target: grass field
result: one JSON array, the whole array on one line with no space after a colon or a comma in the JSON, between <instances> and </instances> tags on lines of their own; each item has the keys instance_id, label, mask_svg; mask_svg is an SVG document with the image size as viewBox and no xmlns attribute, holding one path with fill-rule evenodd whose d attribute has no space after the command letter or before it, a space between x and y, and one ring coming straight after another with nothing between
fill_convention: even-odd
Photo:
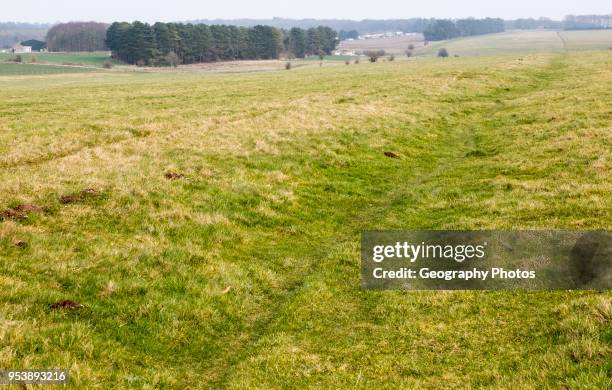
<instances>
[{"instance_id":1,"label":"grass field","mask_svg":"<svg viewBox=\"0 0 612 390\"><path fill-rule=\"evenodd\" d=\"M415 55L435 56L440 48L446 48L451 55L470 56L511 54L541 52L554 52L596 50L606 50L612 47L612 30L570 31L534 30L528 31L510 31L503 33L461 38L448 41L433 42L427 46L415 50Z\"/></svg>"},{"instance_id":2,"label":"grass field","mask_svg":"<svg viewBox=\"0 0 612 390\"><path fill-rule=\"evenodd\" d=\"M27 63L31 61L32 56L36 56L37 62L44 63L62 65L68 64L69 65L81 65L97 67L102 67L103 63L109 58L109 52L90 52L68 53L50 53L45 53L21 54L23 62ZM5 53L0 53L0 61L6 61L15 57L15 54ZM116 64L118 62L113 60Z\"/></svg>"},{"instance_id":3,"label":"grass field","mask_svg":"<svg viewBox=\"0 0 612 390\"><path fill-rule=\"evenodd\" d=\"M40 75L61 74L90 72L92 69L83 67L63 66L46 65L36 64L6 63L0 63L0 77L5 76L32 75Z\"/></svg>"},{"instance_id":4,"label":"grass field","mask_svg":"<svg viewBox=\"0 0 612 390\"><path fill-rule=\"evenodd\" d=\"M40 58L37 52L36 63L31 63L29 54L22 55L23 63L8 62L15 56L11 54L0 54L0 77L5 76L68 73L77 73L97 71L109 71L101 68L104 57L95 56L90 53L73 53L69 54L43 53L44 57ZM177 68L167 67L138 67L124 64L114 60L113 72L140 72L173 73L182 72L193 73L197 72L214 73L242 73L285 70L286 63L291 62L292 68L319 67L320 60L319 56L311 56L304 59L255 60L227 61L182 65ZM329 55L324 57L322 62L325 66L334 65L343 65L346 60L354 61L355 57L351 56ZM67 62L63 60L71 60Z\"/></svg>"},{"instance_id":5,"label":"grass field","mask_svg":"<svg viewBox=\"0 0 612 390\"><path fill-rule=\"evenodd\" d=\"M470 58L428 59L229 75L193 73L96 73L43 78L1 77L0 118L0 242L0 367L69 367L73 387L126 388L430 388L453 387L550 388L611 388L612 298L611 292L372 292L359 289L359 233L365 229L611 229L612 223L611 151L612 147L612 51ZM52 303L68 299L84 306L77 309L54 309ZM386 158L384 151L395 151L401 159Z\"/></svg>"}]
</instances>

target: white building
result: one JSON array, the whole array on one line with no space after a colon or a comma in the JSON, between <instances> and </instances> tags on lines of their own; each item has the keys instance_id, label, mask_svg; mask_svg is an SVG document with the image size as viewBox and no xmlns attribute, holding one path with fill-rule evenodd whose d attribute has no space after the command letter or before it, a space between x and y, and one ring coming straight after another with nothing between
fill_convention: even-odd
<instances>
[{"instance_id":1,"label":"white building","mask_svg":"<svg viewBox=\"0 0 612 390\"><path fill-rule=\"evenodd\" d=\"M18 53L16 54L23 53L31 53L32 51L32 47L30 46L24 46L20 44L16 44L12 47L11 52L14 53Z\"/></svg>"}]
</instances>

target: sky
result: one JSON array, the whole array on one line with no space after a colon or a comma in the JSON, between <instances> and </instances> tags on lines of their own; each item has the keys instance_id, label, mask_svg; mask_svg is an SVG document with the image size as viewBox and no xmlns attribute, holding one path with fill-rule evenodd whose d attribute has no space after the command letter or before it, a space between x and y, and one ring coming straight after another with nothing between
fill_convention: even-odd
<instances>
[{"instance_id":1,"label":"sky","mask_svg":"<svg viewBox=\"0 0 612 390\"><path fill-rule=\"evenodd\" d=\"M296 1L284 0L224 0L220 1L190 0L100 0L93 1L81 0L4 0L0 10L0 21L41 22L78 21L97 21L104 22L141 20L149 22L162 21L178 21L204 19L270 18L275 17L295 18L378 19L398 19L416 17L456 18L469 17L501 17L507 19L542 16L559 19L568 14L612 14L612 0L465 0L461 1L451 0L304 0Z\"/></svg>"}]
</instances>

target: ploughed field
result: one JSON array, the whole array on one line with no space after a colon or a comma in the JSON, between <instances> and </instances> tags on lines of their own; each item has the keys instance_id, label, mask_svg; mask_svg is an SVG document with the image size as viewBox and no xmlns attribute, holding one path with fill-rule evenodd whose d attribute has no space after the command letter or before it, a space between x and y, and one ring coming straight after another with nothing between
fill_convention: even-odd
<instances>
[{"instance_id":1,"label":"ploughed field","mask_svg":"<svg viewBox=\"0 0 612 390\"><path fill-rule=\"evenodd\" d=\"M611 229L612 223L611 149L612 145L612 51L368 63L240 74L102 72L45 76L0 76L0 368L69 368L73 387L220 387L239 388L304 387L343 388L496 386L510 388L553 386L605 388L611 386L612 294L608 292L370 292L359 289L359 234L363 229Z\"/></svg>"}]
</instances>

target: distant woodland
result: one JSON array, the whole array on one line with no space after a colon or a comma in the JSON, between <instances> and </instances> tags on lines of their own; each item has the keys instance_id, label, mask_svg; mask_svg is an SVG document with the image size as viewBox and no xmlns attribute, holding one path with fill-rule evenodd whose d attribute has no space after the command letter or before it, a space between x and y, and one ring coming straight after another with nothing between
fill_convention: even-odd
<instances>
[{"instance_id":1,"label":"distant woodland","mask_svg":"<svg viewBox=\"0 0 612 390\"><path fill-rule=\"evenodd\" d=\"M269 26L259 25L247 28L234 26L172 23L156 23L152 25L140 22L128 23L112 23L107 32L106 42L114 57L131 64L155 66L160 66L229 60L260 59L275 59L284 54L290 57L302 58L308 55L320 55L329 54L335 49L338 42L337 33L331 28L321 26L307 29L293 28L288 31Z\"/></svg>"},{"instance_id":2,"label":"distant woodland","mask_svg":"<svg viewBox=\"0 0 612 390\"><path fill-rule=\"evenodd\" d=\"M612 14L608 15L578 15L580 16L571 15L567 16L564 21L564 28L567 30L579 30L602 29L612 29Z\"/></svg>"},{"instance_id":3,"label":"distant woodland","mask_svg":"<svg viewBox=\"0 0 612 390\"><path fill-rule=\"evenodd\" d=\"M256 25L266 25L287 30L295 27L305 29L320 26L320 25L327 26L337 31L356 31L360 34L394 31L411 32L423 32L426 27L429 23L431 19L419 18L380 20L368 19L359 21L342 19L299 19L274 18L270 19L203 19L191 21L190 23L197 24L220 25L233 25L247 27L252 27Z\"/></svg>"},{"instance_id":4,"label":"distant woodland","mask_svg":"<svg viewBox=\"0 0 612 390\"><path fill-rule=\"evenodd\" d=\"M431 24L435 23L437 19L429 18L419 18L380 20L367 19L359 21L339 19L296 19L274 18L272 19L237 19L233 20L219 19L208 19L192 21L194 23L233 25L248 27L254 26L258 24L262 24L284 29L289 29L293 27L308 28L323 25L328 26L339 32L343 37L350 38L355 38L355 32L359 35L371 33L393 32L398 31L406 33L423 33ZM563 22L552 20L548 18L523 18L525 19L507 20L504 21L505 29L559 29L563 28Z\"/></svg>"},{"instance_id":5,"label":"distant woodland","mask_svg":"<svg viewBox=\"0 0 612 390\"><path fill-rule=\"evenodd\" d=\"M64 23L53 26L48 32L46 36L47 50L52 51L77 52L106 50L106 32L109 26L103 23L89 22L71 22L69 23Z\"/></svg>"},{"instance_id":6,"label":"distant woodland","mask_svg":"<svg viewBox=\"0 0 612 390\"><path fill-rule=\"evenodd\" d=\"M425 39L429 41L434 41L450 39L458 37L480 35L484 34L497 33L505 31L505 25L502 19L487 18L483 19L473 19L446 20L436 20L430 23L423 32Z\"/></svg>"}]
</instances>

